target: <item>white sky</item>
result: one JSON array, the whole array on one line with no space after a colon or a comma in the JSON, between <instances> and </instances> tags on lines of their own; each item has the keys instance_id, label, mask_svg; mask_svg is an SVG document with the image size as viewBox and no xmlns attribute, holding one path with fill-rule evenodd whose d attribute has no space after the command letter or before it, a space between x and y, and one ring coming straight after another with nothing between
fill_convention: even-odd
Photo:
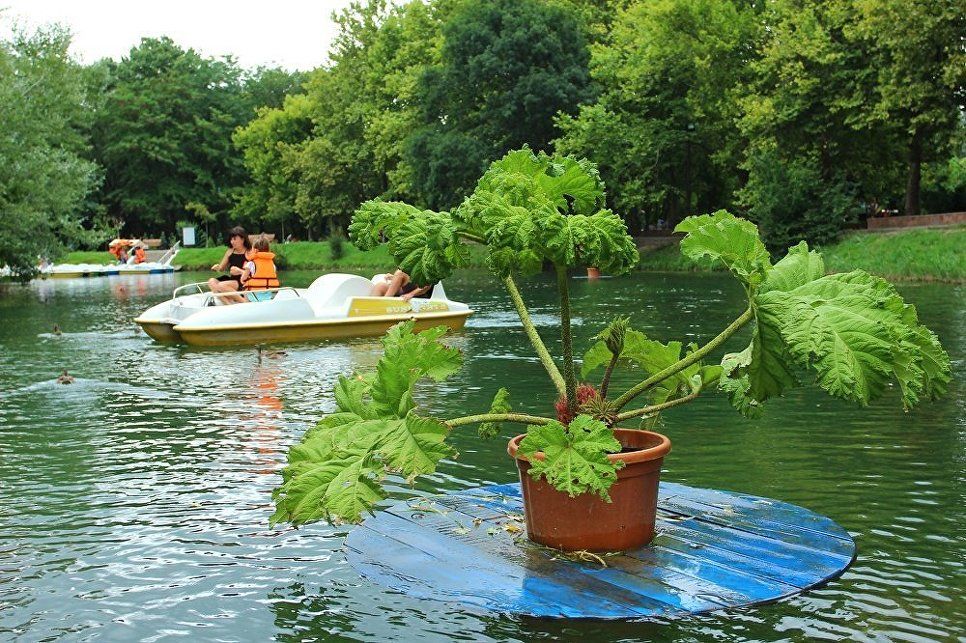
<instances>
[{"instance_id":1,"label":"white sky","mask_svg":"<svg viewBox=\"0 0 966 643\"><path fill-rule=\"evenodd\" d=\"M7 34L12 19L29 28L51 23L58 23L70 29L73 35L72 53L82 62L89 63L104 57L120 59L144 37L170 36L181 47L194 49L207 56L232 55L246 68L262 65L278 65L288 69L309 70L325 62L329 44L336 34L336 27L331 18L332 11L347 7L350 0L233 0L0 0L0 33Z\"/></svg>"}]
</instances>

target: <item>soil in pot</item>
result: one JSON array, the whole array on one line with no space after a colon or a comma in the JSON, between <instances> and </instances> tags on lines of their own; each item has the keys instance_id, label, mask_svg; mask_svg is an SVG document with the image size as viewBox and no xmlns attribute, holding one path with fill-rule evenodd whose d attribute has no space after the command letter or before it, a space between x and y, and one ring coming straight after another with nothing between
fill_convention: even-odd
<instances>
[{"instance_id":1,"label":"soil in pot","mask_svg":"<svg viewBox=\"0 0 966 643\"><path fill-rule=\"evenodd\" d=\"M542 478L536 480L529 475L530 463L516 452L523 435L513 438L508 444L508 453L516 460L520 475L528 538L534 542L565 551L623 551L644 546L653 540L660 472L664 456L670 451L671 441L665 436L654 432L626 429L614 429L615 436L622 445L622 452L609 455L608 459L624 461L625 466L618 471L618 478L609 491L612 502L608 503L595 494L585 493L572 498L567 493L556 490ZM544 454L538 453L535 457L542 458Z\"/></svg>"}]
</instances>

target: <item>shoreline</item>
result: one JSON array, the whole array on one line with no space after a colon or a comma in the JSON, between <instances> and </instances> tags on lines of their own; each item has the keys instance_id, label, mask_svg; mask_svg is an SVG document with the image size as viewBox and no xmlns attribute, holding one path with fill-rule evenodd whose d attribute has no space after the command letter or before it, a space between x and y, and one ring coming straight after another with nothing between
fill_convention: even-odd
<instances>
[{"instance_id":1,"label":"shoreline","mask_svg":"<svg viewBox=\"0 0 966 643\"><path fill-rule=\"evenodd\" d=\"M845 269L862 269L891 281L960 284L966 283L966 225L948 228L928 228L872 233L863 232L843 235L836 243L817 249L823 253L829 272L839 272ZM316 242L296 242L273 246L279 270L371 270L376 272L390 270L394 263L385 246L363 253L346 240L343 245L343 255L337 259L332 257L329 241ZM709 270L690 263L679 253L676 244L649 251L643 251L636 271L655 273L709 272ZM208 248L187 248L180 251L175 263L187 271L209 270L212 264L219 262L225 251L223 247ZM105 251L70 252L61 262L109 264L113 258ZM471 248L469 268L485 269L485 254L482 248Z\"/></svg>"}]
</instances>

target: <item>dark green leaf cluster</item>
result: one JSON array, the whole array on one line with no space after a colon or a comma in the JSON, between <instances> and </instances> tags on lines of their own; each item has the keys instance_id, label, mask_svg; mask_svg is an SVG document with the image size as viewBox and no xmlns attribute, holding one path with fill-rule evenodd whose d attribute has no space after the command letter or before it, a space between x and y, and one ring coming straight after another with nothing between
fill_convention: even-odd
<instances>
[{"instance_id":1,"label":"dark green leaf cluster","mask_svg":"<svg viewBox=\"0 0 966 643\"><path fill-rule=\"evenodd\" d=\"M461 352L438 341L447 328L439 327L414 333L414 322L406 322L393 327L383 339L384 353L374 373L364 376L340 377L334 391L338 411L327 416L305 435L300 443L290 448L287 466L282 471L283 483L274 493L277 508L270 522L287 522L297 525L324 519L334 522L357 522L386 494L379 483L387 473L399 474L411 480L419 475L433 472L441 459L455 456L455 451L444 442L450 429L443 421L417 414L413 394L415 383L424 377L440 382L460 368L462 360Z\"/></svg>"},{"instance_id":2,"label":"dark green leaf cluster","mask_svg":"<svg viewBox=\"0 0 966 643\"><path fill-rule=\"evenodd\" d=\"M381 243L386 243L398 266L410 276L414 283L424 285L435 283L446 277L455 269L465 265L468 260L468 249L461 239L457 225L449 213L421 210L405 203L377 201L364 202L356 212L349 227L350 238L361 250L371 250Z\"/></svg>"},{"instance_id":3,"label":"dark green leaf cluster","mask_svg":"<svg viewBox=\"0 0 966 643\"><path fill-rule=\"evenodd\" d=\"M639 261L636 247L621 218L609 210L601 209L604 201L604 187L595 166L589 161L535 153L526 148L506 154L504 158L494 162L480 180L475 191L453 214L471 233L483 238L490 250L489 264L497 274L538 269L545 260L561 267L592 266L617 275L628 271Z\"/></svg>"}]
</instances>

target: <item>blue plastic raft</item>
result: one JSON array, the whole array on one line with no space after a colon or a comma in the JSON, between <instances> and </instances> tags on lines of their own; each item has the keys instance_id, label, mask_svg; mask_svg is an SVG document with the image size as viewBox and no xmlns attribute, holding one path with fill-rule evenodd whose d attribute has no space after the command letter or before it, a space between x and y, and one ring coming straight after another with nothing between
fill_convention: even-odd
<instances>
[{"instance_id":1,"label":"blue plastic raft","mask_svg":"<svg viewBox=\"0 0 966 643\"><path fill-rule=\"evenodd\" d=\"M676 617L779 600L820 585L842 574L855 558L855 544L846 531L830 519L794 505L765 498L662 482L659 491L657 535L650 546L619 554L566 556L526 540L519 484L476 488L413 502L398 503L378 513L349 534L346 545L349 563L368 579L413 597L455 603L477 611L544 617L645 620Z\"/></svg>"}]
</instances>

